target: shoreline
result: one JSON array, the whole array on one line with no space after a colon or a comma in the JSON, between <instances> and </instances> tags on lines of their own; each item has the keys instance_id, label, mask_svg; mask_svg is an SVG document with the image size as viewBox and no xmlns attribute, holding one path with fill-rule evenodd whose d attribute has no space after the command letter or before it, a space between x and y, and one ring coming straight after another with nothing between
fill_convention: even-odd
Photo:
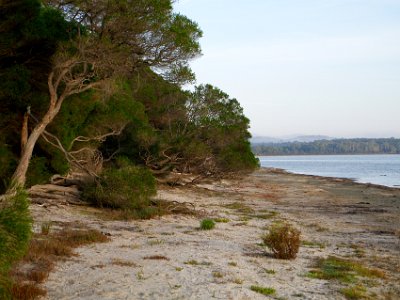
<instances>
[{"instance_id":1,"label":"shoreline","mask_svg":"<svg viewBox=\"0 0 400 300\"><path fill-rule=\"evenodd\" d=\"M331 180L335 182L348 183L369 187L381 188L381 189L397 191L400 190L400 184L397 188L397 186L388 186L379 184L359 182L355 179L343 177L326 176L307 174L297 173L286 170L286 169L270 167L262 167L261 165L260 169L264 169L271 172L274 172L278 174L284 174L298 176L304 176L316 178L321 179Z\"/></svg>"},{"instance_id":2,"label":"shoreline","mask_svg":"<svg viewBox=\"0 0 400 300\"><path fill-rule=\"evenodd\" d=\"M269 287L276 291L273 298L286 299L346 299L341 290L350 286L336 281L311 278L307 276L317 260L331 256L354 260L366 267L379 270L385 274L385 279L360 279L366 294L376 299L395 299L400 293L400 199L400 189L389 189L322 177L291 174L284 171L261 169L242 178L234 178L175 188L164 186L160 188L157 198L169 201L193 203L199 215L167 215L149 220L125 221L109 221L99 217L99 209L69 206L44 208L33 204L31 210L37 226L49 221L72 224L79 223L105 232L112 240L108 243L79 248L77 257L58 264L44 285L48 292L46 299L228 299L266 299L252 290L251 286ZM297 258L293 260L281 260L273 258L269 250L262 245L260 236L275 222L289 222L301 231L302 244ZM199 221L205 217L226 220L217 224L214 230L207 231L199 230ZM145 257L166 257L156 261Z\"/></svg>"}]
</instances>

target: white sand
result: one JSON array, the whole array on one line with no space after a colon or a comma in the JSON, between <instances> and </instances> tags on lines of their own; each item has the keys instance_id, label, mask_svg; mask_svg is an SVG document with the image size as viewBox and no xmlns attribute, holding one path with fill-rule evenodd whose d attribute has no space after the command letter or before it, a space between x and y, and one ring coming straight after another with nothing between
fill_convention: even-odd
<instances>
[{"instance_id":1,"label":"white sand","mask_svg":"<svg viewBox=\"0 0 400 300\"><path fill-rule=\"evenodd\" d=\"M82 213L82 208L72 207L51 208L47 211L37 206L31 208L39 225L41 221L80 222L111 235L111 242L92 245L75 250L78 256L68 261L59 263L44 285L48 292L47 299L229 299L265 299L265 296L250 290L251 285L274 288L277 292L271 297L277 299L345 299L338 291L340 286L335 282L308 278L305 275L316 258L331 255L352 255L355 251L349 247L353 238L346 233L359 229L363 225L349 222L347 227L343 227L344 222L334 219L322 220L313 212L300 210L297 202L290 210L282 199L289 199L291 191L285 191L280 184L270 185L258 177L252 176L244 182L227 181L191 189L186 188L168 189L160 191L158 197L168 200L192 202L209 217L223 217L231 219L228 223L217 223L216 228L209 231L198 230L200 218L191 216L173 215L150 220L125 222L119 221L103 221ZM304 240L326 244L325 248L313 247L301 247L298 257L294 260L279 260L271 257L261 243L260 236L271 222L278 219L286 219L302 230ZM222 206L234 202L242 202L256 210L258 214L266 214L265 210L276 211L280 214L271 219L253 218L246 220L245 216L237 211ZM394 256L392 252L381 253L378 249L373 248L365 250L378 255ZM318 197L327 191L319 187L309 191ZM370 288L379 295L383 293L379 284L387 284L378 280L378 286ZM168 260L153 260L144 258L153 255L165 256ZM198 264L187 264L191 260L196 260ZM321 231L324 227L329 227L329 231ZM299 195L305 191L298 190Z\"/></svg>"}]
</instances>

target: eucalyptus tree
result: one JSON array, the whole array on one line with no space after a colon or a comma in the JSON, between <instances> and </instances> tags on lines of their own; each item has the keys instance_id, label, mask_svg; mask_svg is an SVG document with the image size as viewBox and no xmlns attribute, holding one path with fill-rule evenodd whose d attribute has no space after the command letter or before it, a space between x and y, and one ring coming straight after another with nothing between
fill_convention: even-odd
<instances>
[{"instance_id":1,"label":"eucalyptus tree","mask_svg":"<svg viewBox=\"0 0 400 300\"><path fill-rule=\"evenodd\" d=\"M187 61L200 54L198 39L201 35L201 31L196 24L184 16L173 13L171 0L139 0L135 1L127 0L49 0L44 2L45 7L49 7L59 10L67 21L72 25L68 40L59 43L56 52L51 59L51 66L47 78L47 82L49 97L48 110L38 119L30 134L25 128L26 136L22 138L24 142L20 160L12 177L14 188L25 184L27 171L34 147L39 137L46 132L46 128L55 118L59 112L64 102L72 96L93 89L99 89L111 94L115 85L113 80L144 67L151 67L163 76L172 78L182 70L187 74ZM26 128L26 121L22 127Z\"/></svg>"}]
</instances>

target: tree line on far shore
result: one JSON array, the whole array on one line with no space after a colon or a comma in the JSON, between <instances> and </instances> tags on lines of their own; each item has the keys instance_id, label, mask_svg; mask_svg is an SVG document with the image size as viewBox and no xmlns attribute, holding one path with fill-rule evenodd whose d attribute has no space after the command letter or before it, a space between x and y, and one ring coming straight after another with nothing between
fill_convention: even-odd
<instances>
[{"instance_id":1,"label":"tree line on far shore","mask_svg":"<svg viewBox=\"0 0 400 300\"><path fill-rule=\"evenodd\" d=\"M358 154L400 154L400 139L390 138L356 138L354 139L343 139L323 140L319 140L311 142L296 142L274 143L267 143L253 144L252 146L253 152L257 155L325 155Z\"/></svg>"}]
</instances>

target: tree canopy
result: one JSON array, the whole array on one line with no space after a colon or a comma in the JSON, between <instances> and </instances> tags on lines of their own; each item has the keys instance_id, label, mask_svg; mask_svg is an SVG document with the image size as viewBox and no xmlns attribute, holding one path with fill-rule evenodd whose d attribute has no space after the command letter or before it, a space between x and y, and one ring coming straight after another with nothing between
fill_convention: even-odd
<instances>
[{"instance_id":1,"label":"tree canopy","mask_svg":"<svg viewBox=\"0 0 400 300\"><path fill-rule=\"evenodd\" d=\"M155 176L163 176L172 171L198 173L208 176L232 171L251 170L258 164L251 151L249 141L249 120L245 117L238 101L212 85L199 85L192 93L181 88L183 84L195 81L187 62L201 54L199 39L202 33L197 23L180 14L173 12L172 0L101 0L97 1L81 0L21 0L17 1L1 0L1 17L0 82L1 128L0 153L4 167L1 172L3 192L12 179L24 184L27 173L29 185L46 180L51 174L69 172L81 168L95 176L118 156L127 156L134 164L146 166Z\"/></svg>"}]
</instances>

